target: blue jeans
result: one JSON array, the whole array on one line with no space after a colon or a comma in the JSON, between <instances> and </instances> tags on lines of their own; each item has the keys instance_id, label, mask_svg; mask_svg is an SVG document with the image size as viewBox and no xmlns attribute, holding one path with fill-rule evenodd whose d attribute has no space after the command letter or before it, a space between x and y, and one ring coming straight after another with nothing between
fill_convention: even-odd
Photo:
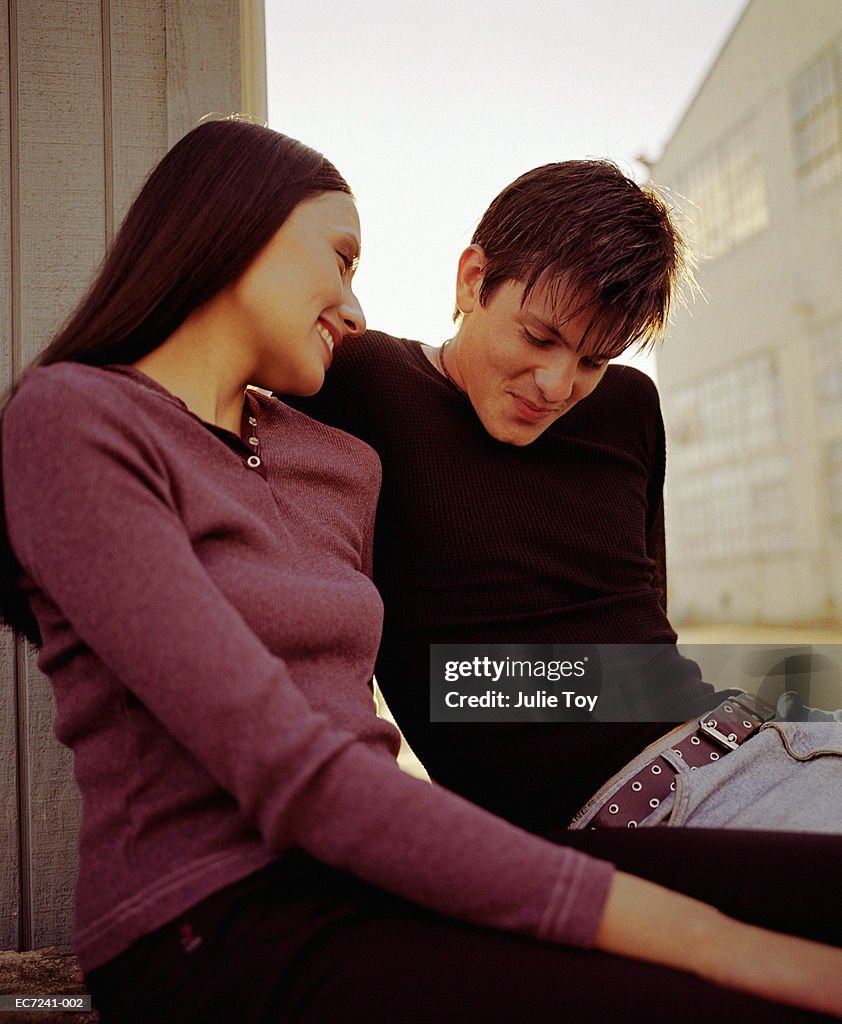
<instances>
[{"instance_id":1,"label":"blue jeans","mask_svg":"<svg viewBox=\"0 0 842 1024\"><path fill-rule=\"evenodd\" d=\"M825 712L803 707L796 693L784 693L778 702L777 715L741 746L698 770L691 770L680 756L673 753L672 747L695 730L697 720L685 724L645 750L605 784L576 817L570 827L581 830L622 785L655 756L660 755L676 769L675 788L650 815L638 822L639 827L655 826L773 830L777 831L842 833L842 711Z\"/></svg>"}]
</instances>

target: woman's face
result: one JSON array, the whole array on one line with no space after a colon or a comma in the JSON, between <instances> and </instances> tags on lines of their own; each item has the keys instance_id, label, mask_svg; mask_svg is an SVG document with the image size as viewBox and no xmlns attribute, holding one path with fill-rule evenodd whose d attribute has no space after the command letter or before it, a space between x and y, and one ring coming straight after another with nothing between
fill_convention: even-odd
<instances>
[{"instance_id":1,"label":"woman's face","mask_svg":"<svg viewBox=\"0 0 842 1024\"><path fill-rule=\"evenodd\" d=\"M351 286L360 250L360 224L353 198L342 192L326 192L299 204L231 289L244 346L248 346L252 370L248 379L255 385L288 394L311 395L321 387L334 350L346 336L360 334L365 328L365 318Z\"/></svg>"}]
</instances>

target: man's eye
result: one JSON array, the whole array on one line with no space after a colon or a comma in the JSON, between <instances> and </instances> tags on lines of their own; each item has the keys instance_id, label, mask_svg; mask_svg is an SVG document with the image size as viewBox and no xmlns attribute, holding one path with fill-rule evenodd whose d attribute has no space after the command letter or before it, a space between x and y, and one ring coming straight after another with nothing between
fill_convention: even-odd
<instances>
[{"instance_id":1,"label":"man's eye","mask_svg":"<svg viewBox=\"0 0 842 1024\"><path fill-rule=\"evenodd\" d=\"M589 358L585 358L581 361L586 368L596 371L603 369L609 360Z\"/></svg>"},{"instance_id":2,"label":"man's eye","mask_svg":"<svg viewBox=\"0 0 842 1024\"><path fill-rule=\"evenodd\" d=\"M539 338L530 333L525 327L524 330L524 335L529 344L533 345L540 348L545 348L554 344L553 339L547 338Z\"/></svg>"}]
</instances>

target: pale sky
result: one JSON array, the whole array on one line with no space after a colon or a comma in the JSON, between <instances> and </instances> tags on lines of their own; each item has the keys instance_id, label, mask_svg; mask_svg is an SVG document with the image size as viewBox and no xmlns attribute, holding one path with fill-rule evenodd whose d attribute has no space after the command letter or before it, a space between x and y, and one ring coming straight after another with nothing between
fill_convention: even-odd
<instances>
[{"instance_id":1,"label":"pale sky","mask_svg":"<svg viewBox=\"0 0 842 1024\"><path fill-rule=\"evenodd\" d=\"M657 158L745 6L747 0L521 0L517 3L494 0L359 0L345 5L332 0L266 0L269 124L325 153L347 179L356 195L362 221L363 255L355 286L370 327L438 344L452 333L453 282L456 262L482 212L497 192L526 169L548 162L588 156L609 157L642 182L646 173L635 157Z\"/></svg>"}]
</instances>

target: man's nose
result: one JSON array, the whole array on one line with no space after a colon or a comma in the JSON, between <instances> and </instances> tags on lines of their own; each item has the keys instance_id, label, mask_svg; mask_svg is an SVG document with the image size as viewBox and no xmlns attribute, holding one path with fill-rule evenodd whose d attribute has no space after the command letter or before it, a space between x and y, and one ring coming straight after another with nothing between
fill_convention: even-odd
<instances>
[{"instance_id":1,"label":"man's nose","mask_svg":"<svg viewBox=\"0 0 842 1024\"><path fill-rule=\"evenodd\" d=\"M559 350L555 354L552 362L536 369L534 376L536 385L547 404L556 405L568 400L573 392L578 371L579 360L577 354L571 351Z\"/></svg>"},{"instance_id":2,"label":"man's nose","mask_svg":"<svg viewBox=\"0 0 842 1024\"><path fill-rule=\"evenodd\" d=\"M360 303L350 286L346 290L342 305L340 307L339 312L348 335L360 335L366 330L366 319Z\"/></svg>"}]
</instances>

